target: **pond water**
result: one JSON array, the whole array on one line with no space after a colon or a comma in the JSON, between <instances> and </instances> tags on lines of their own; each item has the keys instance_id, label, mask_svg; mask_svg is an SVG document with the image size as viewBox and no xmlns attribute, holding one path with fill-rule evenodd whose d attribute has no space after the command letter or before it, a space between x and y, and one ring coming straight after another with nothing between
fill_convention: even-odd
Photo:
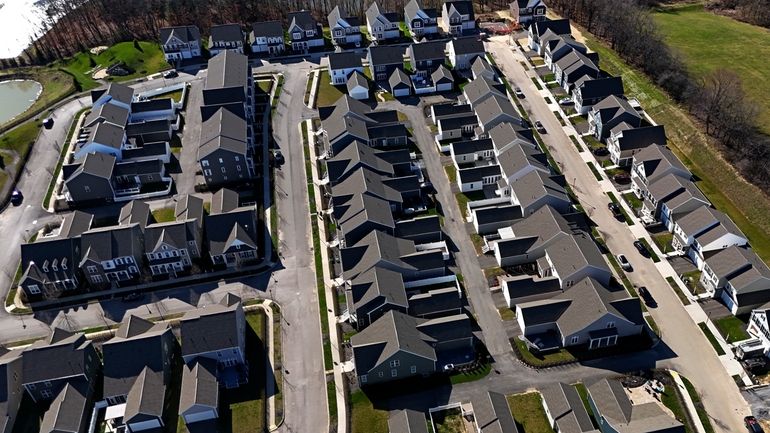
<instances>
[{"instance_id":1,"label":"pond water","mask_svg":"<svg viewBox=\"0 0 770 433\"><path fill-rule=\"evenodd\" d=\"M30 107L39 96L42 89L42 85L36 81L28 80L13 80L11 81L4 81L0 82L0 125L8 121L22 113L29 107Z\"/></svg>"}]
</instances>

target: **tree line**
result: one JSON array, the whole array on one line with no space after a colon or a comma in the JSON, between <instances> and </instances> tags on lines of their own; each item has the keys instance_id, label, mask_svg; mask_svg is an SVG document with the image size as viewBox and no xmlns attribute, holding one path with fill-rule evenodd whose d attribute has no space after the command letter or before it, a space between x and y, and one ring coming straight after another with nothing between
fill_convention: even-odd
<instances>
[{"instance_id":1,"label":"tree line","mask_svg":"<svg viewBox=\"0 0 770 433\"><path fill-rule=\"evenodd\" d=\"M592 34L603 40L622 58L628 63L642 71L656 84L663 89L676 101L682 104L701 123L703 130L719 144L723 154L742 174L745 179L766 191L770 186L770 137L762 133L757 122L757 108L748 97L737 74L727 70L717 70L702 79L695 79L689 72L677 53L667 46L646 5L632 0L551 0L548 5L557 12L588 30Z\"/></svg>"},{"instance_id":2,"label":"tree line","mask_svg":"<svg viewBox=\"0 0 770 433\"><path fill-rule=\"evenodd\" d=\"M770 28L770 0L710 0L706 2L706 8L715 12L755 25Z\"/></svg>"}]
</instances>

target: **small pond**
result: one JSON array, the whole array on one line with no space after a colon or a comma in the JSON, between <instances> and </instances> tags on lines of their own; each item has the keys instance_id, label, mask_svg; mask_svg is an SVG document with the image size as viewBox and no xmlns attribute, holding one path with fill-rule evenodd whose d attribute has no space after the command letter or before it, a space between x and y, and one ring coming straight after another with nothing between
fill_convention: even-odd
<instances>
[{"instance_id":1,"label":"small pond","mask_svg":"<svg viewBox=\"0 0 770 433\"><path fill-rule=\"evenodd\" d=\"M0 126L22 113L33 104L40 94L42 90L42 85L36 81L28 80L12 80L8 81L0 81Z\"/></svg>"}]
</instances>

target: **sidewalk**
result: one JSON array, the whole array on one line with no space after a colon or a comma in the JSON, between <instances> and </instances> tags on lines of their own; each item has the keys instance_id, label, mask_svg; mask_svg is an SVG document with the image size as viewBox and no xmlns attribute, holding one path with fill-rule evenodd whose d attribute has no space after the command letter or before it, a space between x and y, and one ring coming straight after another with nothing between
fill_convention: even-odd
<instances>
[{"instance_id":1,"label":"sidewalk","mask_svg":"<svg viewBox=\"0 0 770 433\"><path fill-rule=\"evenodd\" d=\"M334 283L327 266L322 266L329 327L329 337L332 350L333 369L336 397L337 423L337 433L347 433L347 406L342 363L340 352L339 335L337 325L337 318L332 307L335 302L333 294ZM317 165L317 156L315 152L315 133L312 120L305 120L307 128L308 146L311 165L313 187L315 191L316 210L321 213L323 209L321 201L322 193L319 186L320 182ZM326 230L322 215L318 213L310 216L318 218L319 237L322 245L320 253L322 257L322 263L329 263Z\"/></svg>"}]
</instances>

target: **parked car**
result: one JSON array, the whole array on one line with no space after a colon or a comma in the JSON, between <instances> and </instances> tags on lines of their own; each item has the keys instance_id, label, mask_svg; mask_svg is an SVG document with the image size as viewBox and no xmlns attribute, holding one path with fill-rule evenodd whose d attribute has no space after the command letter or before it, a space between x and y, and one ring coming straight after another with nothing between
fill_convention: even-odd
<instances>
[{"instance_id":1,"label":"parked car","mask_svg":"<svg viewBox=\"0 0 770 433\"><path fill-rule=\"evenodd\" d=\"M53 127L54 123L54 122L53 118L49 118L45 118L42 122L42 126L43 125L45 129L50 129Z\"/></svg>"},{"instance_id":2,"label":"parked car","mask_svg":"<svg viewBox=\"0 0 770 433\"><path fill-rule=\"evenodd\" d=\"M536 130L540 133L546 134L546 130L543 125L540 121L535 121L534 125Z\"/></svg>"},{"instance_id":3,"label":"parked car","mask_svg":"<svg viewBox=\"0 0 770 433\"><path fill-rule=\"evenodd\" d=\"M163 75L164 78L173 78L178 77L178 72L175 70L168 70L170 71L166 71Z\"/></svg>"},{"instance_id":4,"label":"parked car","mask_svg":"<svg viewBox=\"0 0 770 433\"><path fill-rule=\"evenodd\" d=\"M609 204L608 202L608 208L612 213L615 218L621 220L623 219L623 216L619 206L615 203L614 202L610 202Z\"/></svg>"},{"instance_id":5,"label":"parked car","mask_svg":"<svg viewBox=\"0 0 770 433\"><path fill-rule=\"evenodd\" d=\"M522 91L519 87L516 87L514 90L515 95L519 98L521 99L525 98L525 96Z\"/></svg>"},{"instance_id":6,"label":"parked car","mask_svg":"<svg viewBox=\"0 0 770 433\"><path fill-rule=\"evenodd\" d=\"M763 374L767 372L768 368L767 362L767 358L763 357L752 357L754 358L749 358L742 361L744 368L749 372L753 374Z\"/></svg>"},{"instance_id":7,"label":"parked car","mask_svg":"<svg viewBox=\"0 0 770 433\"><path fill-rule=\"evenodd\" d=\"M567 97L561 99L559 101L560 106L561 105L570 105L574 102L573 101L571 98Z\"/></svg>"},{"instance_id":8,"label":"parked car","mask_svg":"<svg viewBox=\"0 0 770 433\"><path fill-rule=\"evenodd\" d=\"M597 156L605 156L609 154L610 153L608 149L605 147L597 147L592 150L592 153Z\"/></svg>"},{"instance_id":9,"label":"parked car","mask_svg":"<svg viewBox=\"0 0 770 433\"><path fill-rule=\"evenodd\" d=\"M23 201L23 194L17 189L15 187L10 197L10 201L13 206L19 206Z\"/></svg>"},{"instance_id":10,"label":"parked car","mask_svg":"<svg viewBox=\"0 0 770 433\"><path fill-rule=\"evenodd\" d=\"M650 257L650 253L646 247L641 241L638 240L633 242L634 247L638 250L641 255L648 258Z\"/></svg>"},{"instance_id":11,"label":"parked car","mask_svg":"<svg viewBox=\"0 0 770 433\"><path fill-rule=\"evenodd\" d=\"M633 269L630 263L627 259L623 254L619 254L618 256L617 254L617 259L620 264L621 268L627 272L631 272L634 270Z\"/></svg>"},{"instance_id":12,"label":"parked car","mask_svg":"<svg viewBox=\"0 0 770 433\"><path fill-rule=\"evenodd\" d=\"M275 161L277 165L282 165L285 163L285 159L281 152L280 151L276 151L274 157L275 157Z\"/></svg>"},{"instance_id":13,"label":"parked car","mask_svg":"<svg viewBox=\"0 0 770 433\"><path fill-rule=\"evenodd\" d=\"M750 433L764 433L764 431L754 416L748 416L744 418L745 425L747 429Z\"/></svg>"},{"instance_id":14,"label":"parked car","mask_svg":"<svg viewBox=\"0 0 770 433\"><path fill-rule=\"evenodd\" d=\"M631 182L631 176L625 173L620 173L613 176L613 179L616 183L621 184L627 184Z\"/></svg>"},{"instance_id":15,"label":"parked car","mask_svg":"<svg viewBox=\"0 0 770 433\"><path fill-rule=\"evenodd\" d=\"M651 308L655 308L657 307L657 303L649 292L647 288L644 286L638 288L638 291L639 295L647 306Z\"/></svg>"}]
</instances>

